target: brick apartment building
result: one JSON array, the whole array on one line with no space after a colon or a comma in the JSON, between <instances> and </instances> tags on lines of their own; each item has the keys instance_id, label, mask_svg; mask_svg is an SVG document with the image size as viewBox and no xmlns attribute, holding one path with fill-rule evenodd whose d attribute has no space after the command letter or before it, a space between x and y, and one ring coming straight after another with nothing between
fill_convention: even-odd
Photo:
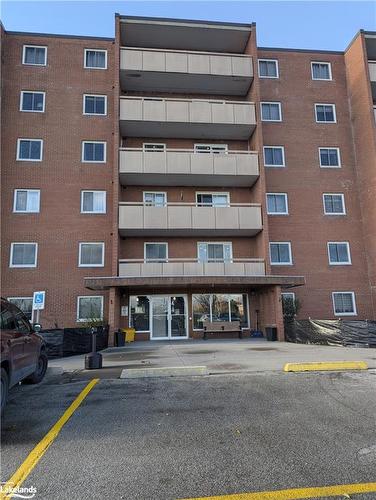
<instances>
[{"instance_id":1,"label":"brick apartment building","mask_svg":"<svg viewBox=\"0 0 376 500\"><path fill-rule=\"evenodd\" d=\"M283 341L282 294L293 294L300 303L299 317L376 319L376 33L360 31L344 52L257 47L256 25L116 16L115 39L8 32L1 30L1 154L2 294L31 314L32 291L46 290L46 307L40 316L43 327L75 327L98 316L110 324L112 330L130 325L136 327L138 339L201 337L203 320L240 321L245 331L276 324L279 338Z\"/></svg>"}]
</instances>

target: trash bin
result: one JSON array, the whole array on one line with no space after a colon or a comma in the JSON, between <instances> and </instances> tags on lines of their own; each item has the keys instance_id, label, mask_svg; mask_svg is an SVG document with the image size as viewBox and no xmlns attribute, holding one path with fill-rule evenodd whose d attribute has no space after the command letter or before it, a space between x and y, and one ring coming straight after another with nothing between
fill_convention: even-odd
<instances>
[{"instance_id":1,"label":"trash bin","mask_svg":"<svg viewBox=\"0 0 376 500\"><path fill-rule=\"evenodd\" d=\"M125 337L125 342L127 343L134 342L135 338L135 334L136 332L134 328L124 328L122 331Z\"/></svg>"},{"instance_id":2,"label":"trash bin","mask_svg":"<svg viewBox=\"0 0 376 500\"><path fill-rule=\"evenodd\" d=\"M119 330L115 332L115 345L118 347L124 346L125 344L125 338L124 333L120 330Z\"/></svg>"},{"instance_id":3,"label":"trash bin","mask_svg":"<svg viewBox=\"0 0 376 500\"><path fill-rule=\"evenodd\" d=\"M266 335L267 341L277 341L277 327L273 326L268 326L264 329L266 330Z\"/></svg>"}]
</instances>

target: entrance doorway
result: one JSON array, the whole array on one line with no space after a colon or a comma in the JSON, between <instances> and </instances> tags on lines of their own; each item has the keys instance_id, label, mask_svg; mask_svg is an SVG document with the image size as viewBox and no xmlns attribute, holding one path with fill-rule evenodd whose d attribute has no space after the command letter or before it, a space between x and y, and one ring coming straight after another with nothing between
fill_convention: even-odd
<instances>
[{"instance_id":1,"label":"entrance doorway","mask_svg":"<svg viewBox=\"0 0 376 500\"><path fill-rule=\"evenodd\" d=\"M153 340L157 340L181 339L188 338L187 309L187 297L182 295L178 296L158 296L150 296L151 305L150 310L150 338Z\"/></svg>"}]
</instances>

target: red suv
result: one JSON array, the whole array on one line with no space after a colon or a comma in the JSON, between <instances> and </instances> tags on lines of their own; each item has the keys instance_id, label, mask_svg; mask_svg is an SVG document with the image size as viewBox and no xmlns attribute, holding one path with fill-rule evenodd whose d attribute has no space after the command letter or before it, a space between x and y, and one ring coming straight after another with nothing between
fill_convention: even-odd
<instances>
[{"instance_id":1,"label":"red suv","mask_svg":"<svg viewBox=\"0 0 376 500\"><path fill-rule=\"evenodd\" d=\"M9 389L21 381L25 381L36 384L42 380L47 370L48 360L46 353L46 347L42 337L36 333L41 329L40 325L36 325L32 326L26 317L18 307L1 297L0 325L1 335L1 412L4 408L7 400Z\"/></svg>"}]
</instances>

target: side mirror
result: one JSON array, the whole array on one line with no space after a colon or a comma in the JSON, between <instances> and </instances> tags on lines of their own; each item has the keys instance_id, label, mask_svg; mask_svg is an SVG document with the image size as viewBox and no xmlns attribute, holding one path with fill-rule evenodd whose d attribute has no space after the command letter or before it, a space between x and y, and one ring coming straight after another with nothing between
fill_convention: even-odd
<instances>
[{"instance_id":1,"label":"side mirror","mask_svg":"<svg viewBox=\"0 0 376 500\"><path fill-rule=\"evenodd\" d=\"M37 323L36 323L34 324L33 325L33 331L37 333L39 333L40 332L42 328L41 324Z\"/></svg>"}]
</instances>

